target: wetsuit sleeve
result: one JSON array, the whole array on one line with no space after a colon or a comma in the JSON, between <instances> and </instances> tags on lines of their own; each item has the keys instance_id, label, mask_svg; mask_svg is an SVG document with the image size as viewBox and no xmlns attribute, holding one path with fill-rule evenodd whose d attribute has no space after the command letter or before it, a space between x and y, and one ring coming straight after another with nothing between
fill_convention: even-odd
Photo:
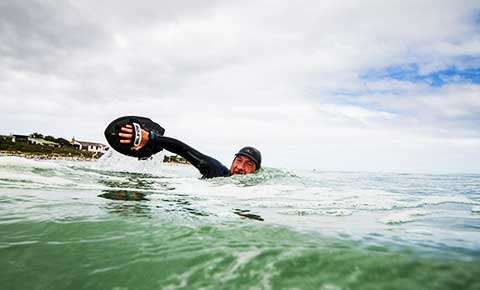
<instances>
[{"instance_id":1,"label":"wetsuit sleeve","mask_svg":"<svg viewBox=\"0 0 480 290\"><path fill-rule=\"evenodd\" d=\"M161 147L171 152L179 155L184 158L200 171L202 178L209 178L225 176L229 176L229 170L221 163L217 160L209 156L203 154L193 148L182 142L176 139L168 137L158 135L151 133L150 138L148 142L152 142L152 145Z\"/></svg>"}]
</instances>

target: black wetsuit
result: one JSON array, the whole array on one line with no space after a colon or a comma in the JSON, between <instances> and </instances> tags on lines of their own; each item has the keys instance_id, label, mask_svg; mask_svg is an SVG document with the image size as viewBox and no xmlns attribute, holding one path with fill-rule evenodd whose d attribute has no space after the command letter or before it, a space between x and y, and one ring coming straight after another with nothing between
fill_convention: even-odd
<instances>
[{"instance_id":1,"label":"black wetsuit","mask_svg":"<svg viewBox=\"0 0 480 290\"><path fill-rule=\"evenodd\" d=\"M184 143L180 141L173 138L161 136L154 134L152 131L148 142L152 142L152 145L161 147L171 152L179 155L184 158L188 161L199 170L203 178L225 177L230 175L229 169L217 160L201 153Z\"/></svg>"}]
</instances>

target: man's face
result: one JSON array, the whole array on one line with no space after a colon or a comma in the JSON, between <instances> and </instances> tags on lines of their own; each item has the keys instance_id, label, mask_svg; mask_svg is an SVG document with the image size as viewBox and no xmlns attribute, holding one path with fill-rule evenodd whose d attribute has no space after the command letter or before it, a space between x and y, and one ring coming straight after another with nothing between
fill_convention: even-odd
<instances>
[{"instance_id":1,"label":"man's face","mask_svg":"<svg viewBox=\"0 0 480 290\"><path fill-rule=\"evenodd\" d=\"M233 161L230 169L230 173L231 175L240 174L247 174L255 172L256 168L256 166L254 162L248 157L240 155L238 155Z\"/></svg>"}]
</instances>

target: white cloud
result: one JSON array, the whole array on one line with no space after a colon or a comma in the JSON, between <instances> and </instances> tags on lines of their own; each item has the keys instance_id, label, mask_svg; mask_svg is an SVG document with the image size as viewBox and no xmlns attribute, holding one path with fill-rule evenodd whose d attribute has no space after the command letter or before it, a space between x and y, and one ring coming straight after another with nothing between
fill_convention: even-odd
<instances>
[{"instance_id":1,"label":"white cloud","mask_svg":"<svg viewBox=\"0 0 480 290\"><path fill-rule=\"evenodd\" d=\"M480 171L478 154L479 126L479 84L453 84L434 89L427 84L393 80L368 80L359 77L370 70L415 63L423 76L452 66L479 69L480 35L473 19L480 8L476 1L364 1L282 1L162 1L120 2L116 1L46 2L41 1L21 2L10 1L0 5L3 21L0 26L0 105L2 109L0 133L29 133L35 131L66 137L73 135L81 139L103 140L102 132L107 122L121 115L134 114L148 116L165 126L168 133L227 163L236 149L245 144L257 145L264 152L265 164L274 166L317 167L328 169L424 171Z\"/></svg>"}]
</instances>

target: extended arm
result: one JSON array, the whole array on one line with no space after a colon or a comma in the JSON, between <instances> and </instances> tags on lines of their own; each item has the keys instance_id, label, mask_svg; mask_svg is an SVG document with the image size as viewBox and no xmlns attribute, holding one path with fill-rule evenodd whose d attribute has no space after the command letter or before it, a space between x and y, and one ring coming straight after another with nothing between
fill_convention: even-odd
<instances>
[{"instance_id":1,"label":"extended arm","mask_svg":"<svg viewBox=\"0 0 480 290\"><path fill-rule=\"evenodd\" d=\"M200 171L204 178L209 178L229 175L229 170L225 166L215 159L203 154L186 144L176 139L157 135L152 132L148 132L142 129L142 139L139 146L132 147L132 150L139 150L145 146L159 146L173 153L180 155L188 161ZM132 137L131 132L131 128L122 127L122 131L126 133L121 133L118 135L127 139L122 143L129 143Z\"/></svg>"},{"instance_id":2,"label":"extended arm","mask_svg":"<svg viewBox=\"0 0 480 290\"><path fill-rule=\"evenodd\" d=\"M204 178L210 178L229 175L229 170L225 166L215 159L201 153L193 148L182 142L176 139L162 136L158 136L154 134L150 134L149 137L150 137L148 142L153 142L154 146L159 146L173 153L180 155L188 161L200 171Z\"/></svg>"}]
</instances>

